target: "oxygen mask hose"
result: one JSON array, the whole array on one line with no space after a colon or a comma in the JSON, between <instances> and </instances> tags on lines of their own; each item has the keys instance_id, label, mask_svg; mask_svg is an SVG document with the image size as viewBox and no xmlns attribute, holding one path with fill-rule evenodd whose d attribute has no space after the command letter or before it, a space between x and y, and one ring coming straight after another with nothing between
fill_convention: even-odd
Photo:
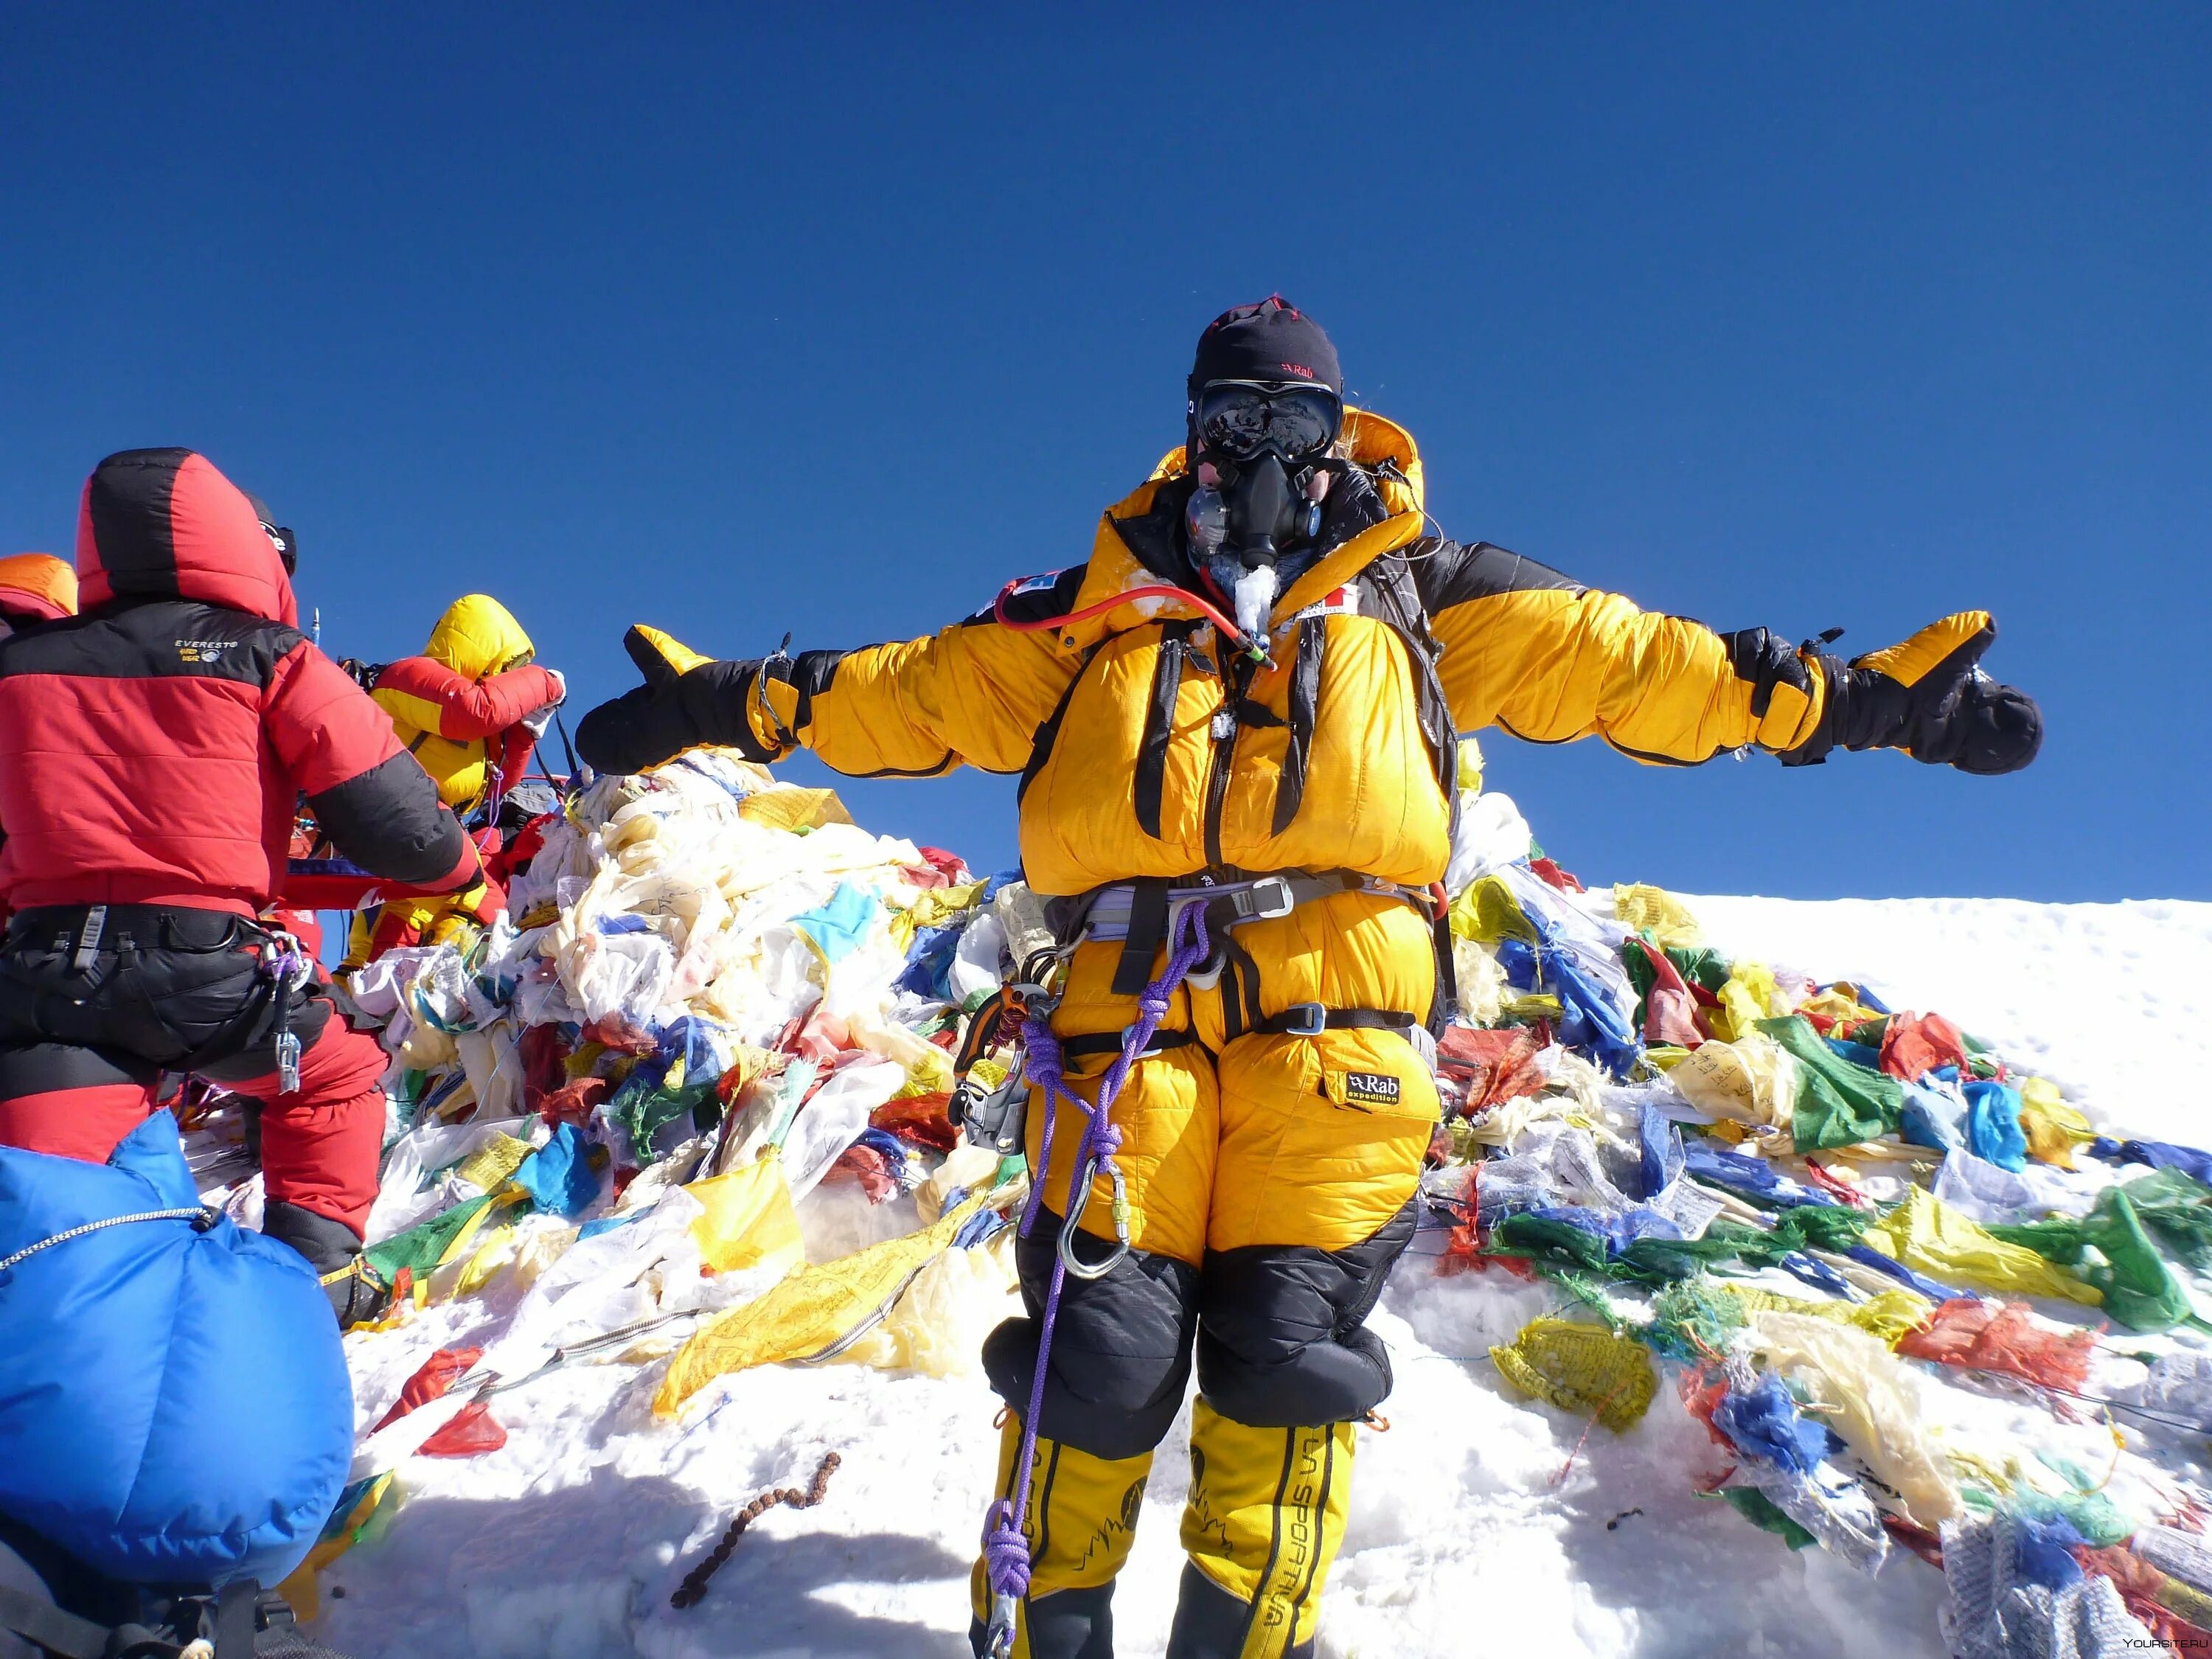
<instances>
[{"instance_id":1,"label":"oxygen mask hose","mask_svg":"<svg viewBox=\"0 0 2212 1659\"><path fill-rule=\"evenodd\" d=\"M1046 632L1096 617L1127 603L1150 598L1174 599L1194 607L1213 624L1231 647L1263 667L1273 666L1264 627L1255 635L1246 631L1206 599L1183 587L1168 583L1154 583L1127 589L1095 604L1066 614L1030 620L1017 619L1007 613L1006 602L1024 580L1017 579L1002 588L993 606L995 621L1015 632Z\"/></svg>"}]
</instances>

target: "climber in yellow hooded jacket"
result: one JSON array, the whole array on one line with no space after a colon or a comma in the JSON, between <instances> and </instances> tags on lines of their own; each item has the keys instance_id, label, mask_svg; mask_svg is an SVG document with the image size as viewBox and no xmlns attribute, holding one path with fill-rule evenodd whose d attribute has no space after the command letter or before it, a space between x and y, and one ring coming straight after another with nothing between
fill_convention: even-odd
<instances>
[{"instance_id":1,"label":"climber in yellow hooded jacket","mask_svg":"<svg viewBox=\"0 0 2212 1659\"><path fill-rule=\"evenodd\" d=\"M1074 1090L1090 1100L1162 957L1169 916L1195 896L1212 925L1213 954L1181 988L1114 1109L1131 1251L1099 1279L1066 1278L1045 1380L1026 1528L1030 1561L1012 1651L1037 1659L1103 1659L1111 1653L1111 1588L1128 1552L1152 1453L1197 1373L1183 1584L1168 1652L1175 1659L1310 1654L1320 1591L1345 1525L1355 1427L1389 1390L1388 1356L1363 1323L1414 1225L1413 1194L1439 1109L1426 1041L1449 1014L1449 946L1436 903L1454 832L1455 733L1493 726L1539 743L1597 736L1640 761L1684 765L1753 745L1805 765L1838 748L1890 747L1972 772L2008 772L2032 760L2041 738L2036 705L1975 666L1996 631L1985 612L1946 617L1897 647L1848 663L1759 628L1723 634L1595 590L1493 545L1446 541L1425 528L1421 465L1409 434L1378 416L1344 409L1334 350L1316 323L1276 299L1224 313L1203 335L1188 386L1186 443L1100 520L1087 564L1009 586L994 605L933 636L852 652L713 662L645 628L627 641L648 683L586 717L577 746L600 769L631 772L706 742L771 760L802 745L848 775L933 776L963 764L1018 775L1024 874L1062 913L1072 941L1052 1018ZM1063 1108L1049 1168L1037 1170L1045 1109L1032 1096L1028 1151L1049 1212L1018 1251L1029 1316L1003 1324L986 1345L986 1370L1009 1403L998 1489L1012 1492L1051 1264L1084 1125ZM1109 1240L1111 1191L1099 1176L1080 1230ZM975 1644L984 1652L992 1584L977 1564Z\"/></svg>"},{"instance_id":2,"label":"climber in yellow hooded jacket","mask_svg":"<svg viewBox=\"0 0 2212 1659\"><path fill-rule=\"evenodd\" d=\"M512 613L491 596L471 592L454 601L438 619L422 654L374 667L346 665L391 718L398 738L437 784L441 801L465 820L480 811L494 819L503 792L521 780L550 714L565 697L565 684L556 671L534 665L535 645ZM448 926L485 919L500 906L489 884L452 897L392 901L356 918L343 967L355 968L396 946L436 940Z\"/></svg>"}]
</instances>

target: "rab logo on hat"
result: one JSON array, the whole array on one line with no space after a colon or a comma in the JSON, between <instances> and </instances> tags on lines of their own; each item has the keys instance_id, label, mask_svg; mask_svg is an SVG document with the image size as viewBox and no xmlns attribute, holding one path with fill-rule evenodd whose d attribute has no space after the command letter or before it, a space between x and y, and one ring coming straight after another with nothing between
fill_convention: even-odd
<instances>
[{"instance_id":1,"label":"rab logo on hat","mask_svg":"<svg viewBox=\"0 0 2212 1659\"><path fill-rule=\"evenodd\" d=\"M1286 373L1300 379L1310 380L1316 378L1313 370L1310 366L1285 362L1279 365Z\"/></svg>"}]
</instances>

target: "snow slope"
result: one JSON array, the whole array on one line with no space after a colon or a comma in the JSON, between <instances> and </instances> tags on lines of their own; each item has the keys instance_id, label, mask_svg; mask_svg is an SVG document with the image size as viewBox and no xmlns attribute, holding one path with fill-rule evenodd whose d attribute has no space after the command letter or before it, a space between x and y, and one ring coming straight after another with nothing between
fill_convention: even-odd
<instances>
[{"instance_id":1,"label":"snow slope","mask_svg":"<svg viewBox=\"0 0 2212 1659\"><path fill-rule=\"evenodd\" d=\"M850 1367L773 1368L727 1378L672 1427L649 1412L659 1365L578 1368L500 1396L494 1409L512 1436L501 1450L467 1462L411 1459L389 1525L326 1571L320 1638L362 1659L404 1656L700 1656L967 1655L966 1573L988 1492L997 1402L979 1380L941 1381ZM1818 1551L1793 1554L1689 1486L1717 1455L1670 1390L1622 1437L1513 1397L1486 1355L1558 1295L1495 1273L1441 1278L1419 1253L1404 1261L1372 1323L1391 1347L1398 1377L1388 1433L1362 1430L1351 1528L1332 1581L1319 1651L1332 1659L1507 1653L1904 1659L1936 1654L1941 1575L1901 1552L1870 1582ZM1708 897L1691 901L1717 945L1831 978L1863 976L1894 1006L1942 1010L2010 1059L2051 1075L2102 1124L2200 1145L2212 1138L2212 903L2039 906L2001 901L1794 902ZM1162 1650L1180 1562L1176 1531L1188 1474L1181 1423L1161 1451L1115 1609L1124 1656ZM430 1346L497 1335L513 1304L493 1297L434 1309L409 1330L349 1338L361 1420L373 1422ZM825 1449L844 1459L820 1508L772 1510L751 1528L700 1606L672 1612L667 1595L738 1509L766 1486L805 1484ZM2085 1458L2110 1440L2091 1422L2081 1426Z\"/></svg>"}]
</instances>

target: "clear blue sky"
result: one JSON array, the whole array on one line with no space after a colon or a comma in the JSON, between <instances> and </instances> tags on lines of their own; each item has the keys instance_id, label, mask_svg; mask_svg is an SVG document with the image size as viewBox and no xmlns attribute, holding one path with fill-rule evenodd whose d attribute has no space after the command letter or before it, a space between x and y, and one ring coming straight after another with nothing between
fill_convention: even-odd
<instances>
[{"instance_id":1,"label":"clear blue sky","mask_svg":"<svg viewBox=\"0 0 2212 1659\"><path fill-rule=\"evenodd\" d=\"M1875 754L1790 774L1761 759L1659 772L1604 750L1487 742L1494 781L1519 797L1547 847L1584 875L1765 893L2209 896L2207 678L2212 583L2212 11L2195 5L1203 7L5 7L0 21L0 549L67 546L82 474L116 447L199 447L295 526L330 649L380 659L417 649L441 605L472 586L506 598L585 706L630 684L620 629L648 618L720 656L920 634L986 602L1006 579L1082 559L1097 514L1176 440L1191 343L1218 310L1279 289L1332 330L1355 396L1415 430L1441 523L1719 627L1848 628L1844 648L1870 650L1952 609L1988 605L2003 628L1989 665L2040 696L2050 738L2031 773L1984 781ZM847 790L862 819L1002 865L1013 854L1011 781L974 775Z\"/></svg>"}]
</instances>

